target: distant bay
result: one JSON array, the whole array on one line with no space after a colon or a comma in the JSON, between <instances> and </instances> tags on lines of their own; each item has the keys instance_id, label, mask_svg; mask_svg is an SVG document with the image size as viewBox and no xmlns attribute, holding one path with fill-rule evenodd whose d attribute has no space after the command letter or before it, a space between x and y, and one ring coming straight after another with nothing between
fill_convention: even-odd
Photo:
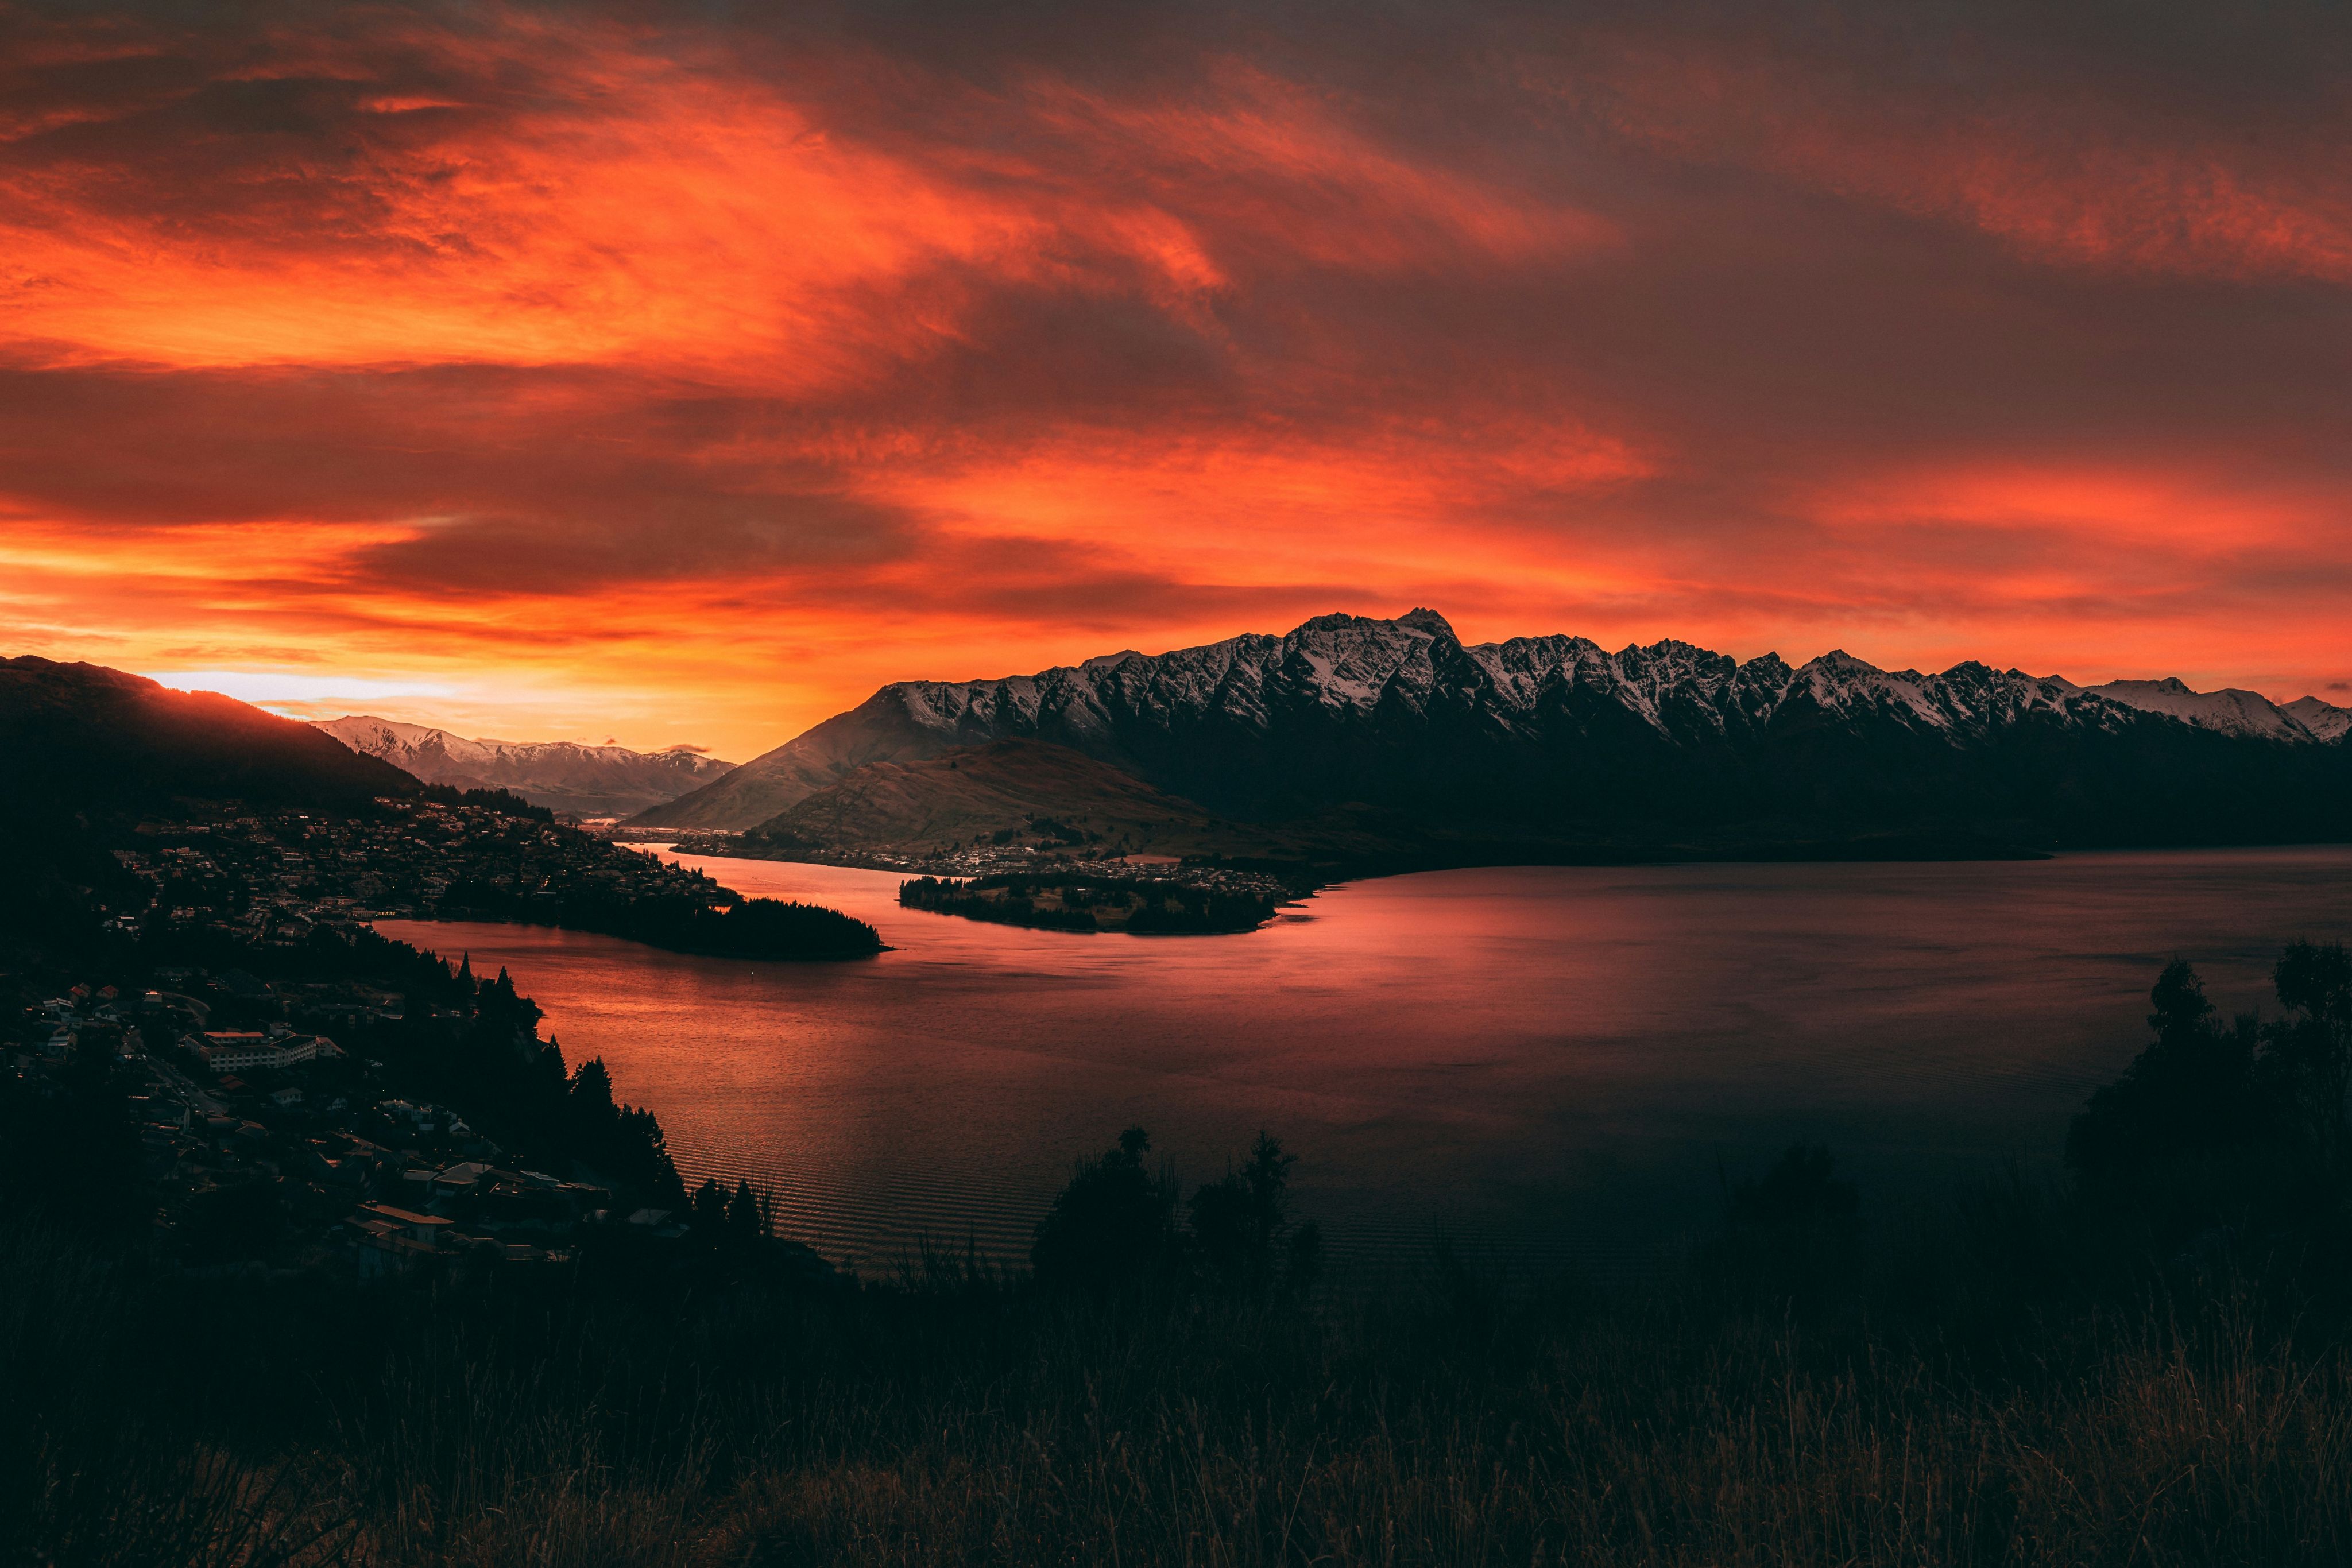
<instances>
[{"instance_id":1,"label":"distant bay","mask_svg":"<svg viewBox=\"0 0 2352 1568\"><path fill-rule=\"evenodd\" d=\"M1262 1124L1296 1151L1301 1207L1324 1221L1339 1259L1397 1260L1439 1241L1541 1266L1628 1258L1711 1220L1721 1171L1736 1180L1794 1138L1828 1143L1882 1206L1923 1184L2003 1165L2053 1170L2070 1113L2140 1048L2147 986L2176 953L2198 964L2224 1010L2266 1002L2267 967L2283 942L2352 936L2352 847L2070 854L2042 862L1474 869L1372 880L1330 888L1255 934L1199 937L1074 936L898 908L895 874L782 862L686 859L744 894L821 902L874 924L895 951L852 963L774 965L679 956L596 935L516 925L383 921L385 934L512 971L572 1061L601 1054L622 1097L658 1113L682 1170L775 1185L791 1229L832 1254L882 1267L919 1239L1012 1260L1070 1165L1139 1123L1188 1181L1216 1176Z\"/></svg>"}]
</instances>

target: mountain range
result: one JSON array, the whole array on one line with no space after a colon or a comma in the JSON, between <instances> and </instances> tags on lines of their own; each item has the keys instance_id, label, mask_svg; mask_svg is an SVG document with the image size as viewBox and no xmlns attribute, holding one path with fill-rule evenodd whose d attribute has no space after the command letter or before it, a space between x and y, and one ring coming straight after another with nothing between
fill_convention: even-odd
<instances>
[{"instance_id":1,"label":"mountain range","mask_svg":"<svg viewBox=\"0 0 2352 1568\"><path fill-rule=\"evenodd\" d=\"M570 742L525 743L460 737L445 730L361 715L314 723L314 727L358 753L387 762L423 781L462 789L504 789L533 803L583 817L625 815L669 800L728 773L736 766L681 747L648 754L616 746L591 746Z\"/></svg>"},{"instance_id":2,"label":"mountain range","mask_svg":"<svg viewBox=\"0 0 2352 1568\"><path fill-rule=\"evenodd\" d=\"M1459 860L1507 853L1847 852L1921 841L1992 848L2343 838L2352 826L2352 711L2310 697L2282 706L2253 692L2196 693L2178 680L2078 684L1968 662L1938 674L1882 670L1840 651L1793 666L1773 653L1744 662L1674 640L1611 653L1588 639L1557 634L1465 645L1435 611L1389 619L1319 615L1284 635L1251 634L1153 656L1127 651L1029 675L969 682L899 681L773 750L633 820L646 827L754 830L845 788L872 799L874 774L1015 738L1064 747L1200 812L1259 826L1377 821L1405 854Z\"/></svg>"}]
</instances>

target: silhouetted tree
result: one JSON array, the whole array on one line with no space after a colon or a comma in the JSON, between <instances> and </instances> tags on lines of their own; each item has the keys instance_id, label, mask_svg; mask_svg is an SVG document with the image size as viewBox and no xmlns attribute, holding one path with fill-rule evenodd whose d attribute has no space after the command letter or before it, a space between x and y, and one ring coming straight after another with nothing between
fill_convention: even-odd
<instances>
[{"instance_id":1,"label":"silhouetted tree","mask_svg":"<svg viewBox=\"0 0 2352 1568\"><path fill-rule=\"evenodd\" d=\"M2070 1127L2066 1153L2069 1163L2085 1180L2109 1184L2139 1180L2155 1162L2205 1155L2258 1136L2268 1119L2255 1079L2255 1029L2250 1018L2227 1030L2218 1026L2201 981L2189 963L2177 958L2166 967L2150 993L2148 1025L2154 1039L2117 1082L2097 1091Z\"/></svg>"},{"instance_id":2,"label":"silhouetted tree","mask_svg":"<svg viewBox=\"0 0 2352 1568\"><path fill-rule=\"evenodd\" d=\"M740 1181L727 1206L725 1218L730 1244L747 1251L768 1234L760 1204L748 1180Z\"/></svg>"},{"instance_id":3,"label":"silhouetted tree","mask_svg":"<svg viewBox=\"0 0 2352 1568\"><path fill-rule=\"evenodd\" d=\"M501 967L495 979L481 984L477 990L475 1038L489 1048L509 1043L528 1059L537 1051L536 1030L544 1014L532 999L519 993L507 970Z\"/></svg>"},{"instance_id":4,"label":"silhouetted tree","mask_svg":"<svg viewBox=\"0 0 2352 1568\"><path fill-rule=\"evenodd\" d=\"M2273 970L2274 991L2287 1015L2263 1030L2263 1073L2284 1102L2286 1112L2321 1155L2339 1158L2345 1140L2347 1087L2352 1087L2352 956L2341 943L2320 946L2297 942L2284 951Z\"/></svg>"},{"instance_id":5,"label":"silhouetted tree","mask_svg":"<svg viewBox=\"0 0 2352 1568\"><path fill-rule=\"evenodd\" d=\"M583 1113L593 1115L609 1112L613 1106L610 1074L600 1058L591 1058L574 1070L571 1083L571 1098Z\"/></svg>"},{"instance_id":6,"label":"silhouetted tree","mask_svg":"<svg viewBox=\"0 0 2352 1568\"><path fill-rule=\"evenodd\" d=\"M602 1176L625 1183L645 1201L673 1206L683 1203L687 1194L666 1151L666 1139L656 1119L650 1111L617 1104L613 1098L610 1075L600 1058L590 1058L573 1072L564 1109L564 1155L587 1165Z\"/></svg>"},{"instance_id":7,"label":"silhouetted tree","mask_svg":"<svg viewBox=\"0 0 2352 1568\"><path fill-rule=\"evenodd\" d=\"M1122 1133L1117 1145L1095 1161L1081 1164L1036 1229L1031 1261L1037 1283L1045 1288L1103 1291L1135 1282L1166 1260L1171 1241L1175 1193L1172 1184L1144 1170L1143 1156L1150 1148L1149 1134L1138 1126Z\"/></svg>"},{"instance_id":8,"label":"silhouetted tree","mask_svg":"<svg viewBox=\"0 0 2352 1568\"><path fill-rule=\"evenodd\" d=\"M690 1228L696 1239L707 1244L717 1245L726 1239L728 1234L729 1194L715 1179L706 1179L694 1192L691 1202L689 1218Z\"/></svg>"},{"instance_id":9,"label":"silhouetted tree","mask_svg":"<svg viewBox=\"0 0 2352 1568\"><path fill-rule=\"evenodd\" d=\"M1276 1246L1288 1220L1287 1173L1296 1157L1283 1153L1278 1141L1261 1129L1246 1163L1217 1182L1201 1186L1189 1201L1192 1233L1210 1273L1226 1282L1262 1285L1273 1278Z\"/></svg>"}]
</instances>

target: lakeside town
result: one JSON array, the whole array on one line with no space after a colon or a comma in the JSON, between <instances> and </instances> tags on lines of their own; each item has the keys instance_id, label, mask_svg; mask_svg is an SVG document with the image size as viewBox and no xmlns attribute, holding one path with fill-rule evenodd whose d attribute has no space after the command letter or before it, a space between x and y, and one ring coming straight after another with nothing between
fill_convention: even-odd
<instances>
[{"instance_id":1,"label":"lakeside town","mask_svg":"<svg viewBox=\"0 0 2352 1568\"><path fill-rule=\"evenodd\" d=\"M24 1011L35 1040L12 1046L7 1067L21 1090L42 1098L65 1092L69 1074L105 1072L128 1090L139 1174L154 1199L152 1228L202 1267L268 1260L282 1268L339 1264L362 1279L399 1270L428 1259L464 1257L504 1262L563 1262L583 1224L630 1223L683 1236L667 1210L616 1214L611 1187L507 1166L508 1153L449 1108L390 1093L380 1082L383 1064L358 1059L322 1030L338 1019L404 1020L406 998L366 985L312 983L278 989L241 968L219 974L166 966L154 978L188 988L125 994L113 985L78 985ZM247 1017L281 1009L288 1018L258 1028L214 1028L215 1008ZM291 1219L279 1239L274 1210Z\"/></svg>"},{"instance_id":2,"label":"lakeside town","mask_svg":"<svg viewBox=\"0 0 2352 1568\"><path fill-rule=\"evenodd\" d=\"M133 936L152 928L210 929L268 944L299 944L316 929L385 918L530 918L588 898L622 903L672 899L711 907L738 898L706 875L612 843L509 797L487 801L444 790L436 798L378 797L368 815L292 810L222 816L213 821L140 821L133 846L111 852L126 876L110 894L108 917L112 927Z\"/></svg>"},{"instance_id":3,"label":"lakeside town","mask_svg":"<svg viewBox=\"0 0 2352 1568\"><path fill-rule=\"evenodd\" d=\"M689 1243L761 1241L814 1276L831 1271L812 1251L773 1239L769 1201L746 1185L685 1195L646 1113L614 1104L602 1062L591 1061L567 1075L554 1050L525 1031L538 1012L503 974L486 982L431 961L450 983L429 1000L363 980L266 980L246 969L156 966L146 988L84 982L16 1009L0 1029L0 1103L14 1134L46 1138L94 1189L111 1189L161 1252L196 1272L321 1270L363 1280L438 1267L563 1264L599 1235L680 1255ZM464 1110L410 1090L417 1040L516 1046L516 1059L541 1058L569 1136L539 1136L531 1156L474 1126ZM580 1155L602 1143L613 1175ZM498 1120L527 1124L509 1103Z\"/></svg>"},{"instance_id":4,"label":"lakeside town","mask_svg":"<svg viewBox=\"0 0 2352 1568\"><path fill-rule=\"evenodd\" d=\"M562 1264L593 1235L676 1250L693 1241L770 1237L768 1205L747 1186L685 1193L650 1115L616 1103L601 1061L564 1064L558 1045L538 1039L539 1010L503 973L491 979L374 933L373 920L495 915L554 924L559 911L661 904L721 907L735 897L703 875L604 842L503 797L467 798L378 799L367 813L226 811L208 821L139 821L104 887L86 889L98 934L76 956L8 976L16 995L0 998L0 1107L19 1159L55 1157L121 1220L192 1270L341 1272L364 1279L429 1267ZM798 1267L827 1272L813 1253L789 1247Z\"/></svg>"}]
</instances>

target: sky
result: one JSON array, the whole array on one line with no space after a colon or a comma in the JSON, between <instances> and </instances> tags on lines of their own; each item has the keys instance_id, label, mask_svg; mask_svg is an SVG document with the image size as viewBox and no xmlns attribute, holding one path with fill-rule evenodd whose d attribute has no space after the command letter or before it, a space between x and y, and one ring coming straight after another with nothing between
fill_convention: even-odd
<instances>
[{"instance_id":1,"label":"sky","mask_svg":"<svg viewBox=\"0 0 2352 1568\"><path fill-rule=\"evenodd\" d=\"M1804 659L1838 646L1885 666L1940 669L1967 657L2080 680L2149 676L2352 699L2352 21L2330 5L1874 4L959 4L334 5L0 5L0 652L91 660L319 716L360 710L495 737L698 745L740 760L901 677L975 678L1291 626L1313 613L1438 608L1468 641L1554 632Z\"/></svg>"}]
</instances>

